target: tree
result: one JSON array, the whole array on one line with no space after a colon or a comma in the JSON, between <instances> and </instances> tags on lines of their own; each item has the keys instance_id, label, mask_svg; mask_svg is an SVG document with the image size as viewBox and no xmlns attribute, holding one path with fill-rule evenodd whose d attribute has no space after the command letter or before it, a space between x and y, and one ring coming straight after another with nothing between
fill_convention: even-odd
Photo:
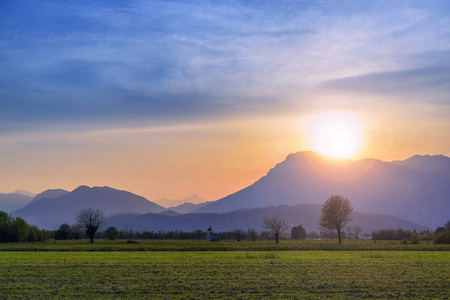
<instances>
[{"instance_id":1,"label":"tree","mask_svg":"<svg viewBox=\"0 0 450 300\"><path fill-rule=\"evenodd\" d=\"M257 241L258 239L258 235L257 231L253 228L249 228L247 232L247 238L248 240Z\"/></svg>"},{"instance_id":2,"label":"tree","mask_svg":"<svg viewBox=\"0 0 450 300\"><path fill-rule=\"evenodd\" d=\"M341 231L347 223L352 220L351 216L353 209L349 200L348 199L338 195L334 195L329 197L323 205L321 210L321 214L319 220L319 228L323 230L329 229L337 231L339 239L339 243L341 243Z\"/></svg>"},{"instance_id":3,"label":"tree","mask_svg":"<svg viewBox=\"0 0 450 300\"><path fill-rule=\"evenodd\" d=\"M88 208L80 210L76 215L77 224L79 224L85 231L87 235L90 239L90 243L93 243L96 232L100 229L105 225L105 220L103 212L99 209L96 210L92 208Z\"/></svg>"},{"instance_id":4,"label":"tree","mask_svg":"<svg viewBox=\"0 0 450 300\"><path fill-rule=\"evenodd\" d=\"M106 237L110 240L116 240L119 235L119 231L115 228L117 227L111 226L106 229L104 233L105 237Z\"/></svg>"},{"instance_id":5,"label":"tree","mask_svg":"<svg viewBox=\"0 0 450 300\"><path fill-rule=\"evenodd\" d=\"M55 235L55 240L65 240L72 239L72 229L70 225L66 223L63 223L56 232Z\"/></svg>"},{"instance_id":6,"label":"tree","mask_svg":"<svg viewBox=\"0 0 450 300\"><path fill-rule=\"evenodd\" d=\"M290 225L286 224L285 220L280 219L278 216L272 216L268 218L266 217L263 218L263 226L264 228L272 231L272 232L275 237L276 243L278 243L280 235L281 234L289 229Z\"/></svg>"},{"instance_id":7,"label":"tree","mask_svg":"<svg viewBox=\"0 0 450 300\"><path fill-rule=\"evenodd\" d=\"M80 240L80 239L84 238L85 234L81 225L79 224L75 224L71 226L72 234L72 238L76 240Z\"/></svg>"},{"instance_id":8,"label":"tree","mask_svg":"<svg viewBox=\"0 0 450 300\"><path fill-rule=\"evenodd\" d=\"M355 237L355 239L359 239L359 235L362 233L362 229L358 226L354 226L353 228L353 232Z\"/></svg>"},{"instance_id":9,"label":"tree","mask_svg":"<svg viewBox=\"0 0 450 300\"><path fill-rule=\"evenodd\" d=\"M23 218L17 217L16 217L13 222L12 224L14 236L14 241L19 242L23 242L27 241L29 230L29 226Z\"/></svg>"},{"instance_id":10,"label":"tree","mask_svg":"<svg viewBox=\"0 0 450 300\"><path fill-rule=\"evenodd\" d=\"M301 226L303 225L300 225L292 227L291 232L291 239L305 239L307 237L306 230Z\"/></svg>"}]
</instances>

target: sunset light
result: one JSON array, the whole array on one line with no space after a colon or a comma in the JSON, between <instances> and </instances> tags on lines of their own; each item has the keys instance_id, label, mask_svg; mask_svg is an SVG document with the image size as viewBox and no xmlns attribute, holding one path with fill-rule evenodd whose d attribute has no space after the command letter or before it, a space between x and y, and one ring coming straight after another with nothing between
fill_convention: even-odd
<instances>
[{"instance_id":1,"label":"sunset light","mask_svg":"<svg viewBox=\"0 0 450 300\"><path fill-rule=\"evenodd\" d=\"M307 136L308 142L310 149L324 155L336 158L349 158L355 155L362 148L361 126L357 120L353 115L345 113L334 113L324 113L311 117L307 122L306 131L305 135Z\"/></svg>"}]
</instances>

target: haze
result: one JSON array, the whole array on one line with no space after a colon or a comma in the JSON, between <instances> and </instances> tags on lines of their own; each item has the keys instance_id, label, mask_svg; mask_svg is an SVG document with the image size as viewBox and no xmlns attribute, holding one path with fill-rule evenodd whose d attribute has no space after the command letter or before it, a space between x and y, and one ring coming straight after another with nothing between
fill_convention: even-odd
<instances>
[{"instance_id":1,"label":"haze","mask_svg":"<svg viewBox=\"0 0 450 300\"><path fill-rule=\"evenodd\" d=\"M45 1L1 1L0 9L0 192L10 192L22 188L36 193L51 188L73 189L80 185L108 186L131 191L151 200L161 198L181 199L196 194L208 200L216 200L251 184L290 153L314 149L309 137L319 125L308 121L332 114L344 115L356 120L357 139L353 148L338 156L356 159L367 157L389 160L405 159L416 154L450 154L450 2L442 1L190 1L139 1L65 2Z\"/></svg>"}]
</instances>

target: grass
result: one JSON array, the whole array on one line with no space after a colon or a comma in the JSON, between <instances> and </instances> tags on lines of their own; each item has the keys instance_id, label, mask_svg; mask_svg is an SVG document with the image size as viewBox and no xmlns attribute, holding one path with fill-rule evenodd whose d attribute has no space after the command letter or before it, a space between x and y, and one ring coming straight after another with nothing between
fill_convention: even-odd
<instances>
[{"instance_id":1,"label":"grass","mask_svg":"<svg viewBox=\"0 0 450 300\"><path fill-rule=\"evenodd\" d=\"M277 244L272 241L261 241L255 242L241 241L243 242L230 241L210 242L202 240L190 241L181 240L177 241L169 240L138 240L132 243L122 240L111 241L98 239L91 245L88 240L51 241L43 243L0 243L0 252L3 251L313 251L317 250L328 251L450 251L450 245L418 244L401 244L395 241L379 241L375 244L374 242L369 240L351 241L345 241L341 244L334 240L325 240L311 241L303 240L299 241L291 240L284 240Z\"/></svg>"},{"instance_id":2,"label":"grass","mask_svg":"<svg viewBox=\"0 0 450 300\"><path fill-rule=\"evenodd\" d=\"M450 288L450 251L380 251L365 250L361 251L146 251L93 251L63 251L32 252L26 251L0 251L0 298L42 299L55 298L100 298L141 299L145 298L172 299L236 298L243 299L313 299L330 297L342 299L367 298L427 298L448 299Z\"/></svg>"}]
</instances>

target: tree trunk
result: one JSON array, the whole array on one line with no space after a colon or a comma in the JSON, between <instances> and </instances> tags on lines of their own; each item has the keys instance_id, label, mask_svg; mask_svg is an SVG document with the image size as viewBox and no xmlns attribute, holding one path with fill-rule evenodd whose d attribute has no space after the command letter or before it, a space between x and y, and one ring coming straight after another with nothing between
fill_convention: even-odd
<instances>
[{"instance_id":1,"label":"tree trunk","mask_svg":"<svg viewBox=\"0 0 450 300\"><path fill-rule=\"evenodd\" d=\"M90 243L93 243L94 241L94 236L89 236L90 240Z\"/></svg>"},{"instance_id":2,"label":"tree trunk","mask_svg":"<svg viewBox=\"0 0 450 300\"><path fill-rule=\"evenodd\" d=\"M341 245L341 232L338 228L337 233L338 231L339 242Z\"/></svg>"},{"instance_id":3,"label":"tree trunk","mask_svg":"<svg viewBox=\"0 0 450 300\"><path fill-rule=\"evenodd\" d=\"M276 243L278 243L279 239L279 235L277 232L275 235Z\"/></svg>"}]
</instances>

